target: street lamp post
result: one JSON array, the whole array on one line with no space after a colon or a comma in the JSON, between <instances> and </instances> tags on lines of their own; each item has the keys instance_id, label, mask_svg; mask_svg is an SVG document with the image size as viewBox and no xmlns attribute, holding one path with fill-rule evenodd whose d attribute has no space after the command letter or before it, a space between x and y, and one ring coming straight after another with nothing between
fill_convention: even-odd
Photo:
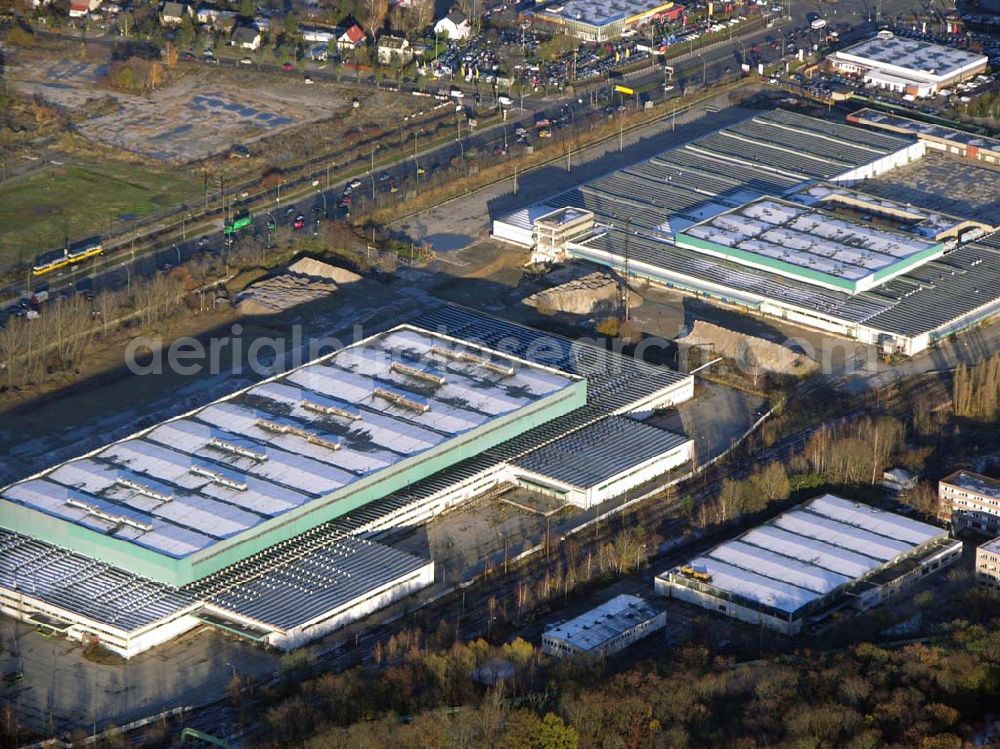
<instances>
[{"instance_id":1,"label":"street lamp post","mask_svg":"<svg viewBox=\"0 0 1000 749\"><path fill-rule=\"evenodd\" d=\"M172 245L176 252L177 257L177 261L178 267L181 263L181 255L179 247L175 242L173 245Z\"/></svg>"},{"instance_id":2,"label":"street lamp post","mask_svg":"<svg viewBox=\"0 0 1000 749\"><path fill-rule=\"evenodd\" d=\"M131 280L131 272L129 266L123 262L119 264L126 270L127 276L127 290L130 294Z\"/></svg>"}]
</instances>

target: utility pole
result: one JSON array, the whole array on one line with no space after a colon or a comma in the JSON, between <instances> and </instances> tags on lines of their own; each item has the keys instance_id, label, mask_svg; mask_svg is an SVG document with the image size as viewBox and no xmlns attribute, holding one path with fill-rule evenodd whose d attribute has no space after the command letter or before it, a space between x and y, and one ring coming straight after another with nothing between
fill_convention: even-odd
<instances>
[{"instance_id":1,"label":"utility pole","mask_svg":"<svg viewBox=\"0 0 1000 749\"><path fill-rule=\"evenodd\" d=\"M628 284L630 253L630 215L625 218L625 235L623 255L623 268L621 290L622 318L624 322L628 322L630 314L629 305L629 293Z\"/></svg>"}]
</instances>

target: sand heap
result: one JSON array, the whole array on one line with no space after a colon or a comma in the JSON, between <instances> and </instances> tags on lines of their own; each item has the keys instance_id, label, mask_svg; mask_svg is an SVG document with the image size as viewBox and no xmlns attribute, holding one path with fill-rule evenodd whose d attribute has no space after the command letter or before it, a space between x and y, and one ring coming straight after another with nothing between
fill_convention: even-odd
<instances>
[{"instance_id":1,"label":"sand heap","mask_svg":"<svg viewBox=\"0 0 1000 749\"><path fill-rule=\"evenodd\" d=\"M338 286L360 281L361 276L350 271L312 258L303 258L290 265L284 273L270 277L249 286L240 293L236 300L236 307L241 314L254 315L274 314L298 305L314 301L337 291Z\"/></svg>"},{"instance_id":2,"label":"sand heap","mask_svg":"<svg viewBox=\"0 0 1000 749\"><path fill-rule=\"evenodd\" d=\"M616 280L601 272L595 272L532 295L524 299L524 303L541 311L558 312L583 315L588 315L598 312L609 312L617 307L620 297L620 289ZM642 304L642 299L636 292L629 291L629 306L635 308Z\"/></svg>"},{"instance_id":3,"label":"sand heap","mask_svg":"<svg viewBox=\"0 0 1000 749\"><path fill-rule=\"evenodd\" d=\"M686 347L714 346L714 354L738 361L745 361L749 355L754 364L768 371L784 374L799 375L808 374L817 368L817 363L805 355L785 346L757 337L745 335L701 320L696 320L690 333L676 341L682 353Z\"/></svg>"}]
</instances>

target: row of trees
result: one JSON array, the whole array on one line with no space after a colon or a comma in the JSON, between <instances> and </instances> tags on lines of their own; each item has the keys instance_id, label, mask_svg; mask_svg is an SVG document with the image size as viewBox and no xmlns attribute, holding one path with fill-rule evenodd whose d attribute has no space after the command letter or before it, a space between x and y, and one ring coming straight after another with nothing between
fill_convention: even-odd
<instances>
[{"instance_id":1,"label":"row of trees","mask_svg":"<svg viewBox=\"0 0 1000 749\"><path fill-rule=\"evenodd\" d=\"M41 306L41 312L34 320L27 317L9 317L0 329L0 389L8 391L40 385L70 373L78 373L87 355L95 345L111 341L125 323L136 325L144 330L183 311L182 300L195 281L187 269L177 269L169 274L159 274L147 279L138 279L123 290L105 290L91 298L81 295L53 299Z\"/></svg>"},{"instance_id":2,"label":"row of trees","mask_svg":"<svg viewBox=\"0 0 1000 749\"><path fill-rule=\"evenodd\" d=\"M894 455L904 446L905 426L900 420L888 416L858 418L837 426L818 430L808 440L801 455L792 461L791 466L796 473L812 472L823 477L827 483L846 485L872 485L880 482Z\"/></svg>"},{"instance_id":3,"label":"row of trees","mask_svg":"<svg viewBox=\"0 0 1000 749\"><path fill-rule=\"evenodd\" d=\"M994 710L1000 670L1000 595L972 591L980 600L973 608L982 624L958 621L949 624L946 635L933 646L919 644L889 651L868 643L830 652L806 651L737 664L716 657L699 641L675 650L661 649L656 663L642 663L613 676L595 659L548 659L522 639L497 648L482 641L427 647L428 640L409 636L406 650L390 663L302 680L287 680L284 696L272 695L260 748L302 746L312 749L371 746L430 749L501 747L509 749L594 749L630 747L685 749L777 747L791 749L866 749L874 747L956 749L969 745L980 722ZM483 671L499 661L509 666L505 678L483 679Z\"/></svg>"},{"instance_id":4,"label":"row of trees","mask_svg":"<svg viewBox=\"0 0 1000 749\"><path fill-rule=\"evenodd\" d=\"M971 366L963 363L955 370L953 384L953 407L955 415L986 422L996 422L1000 417L1000 352Z\"/></svg>"},{"instance_id":5,"label":"row of trees","mask_svg":"<svg viewBox=\"0 0 1000 749\"><path fill-rule=\"evenodd\" d=\"M705 527L724 524L737 519L743 515L757 513L773 503L788 499L791 492L791 483L784 466L781 462L773 461L756 470L744 479L728 477L723 480L719 493L705 501L698 508L695 520L698 526Z\"/></svg>"}]
</instances>

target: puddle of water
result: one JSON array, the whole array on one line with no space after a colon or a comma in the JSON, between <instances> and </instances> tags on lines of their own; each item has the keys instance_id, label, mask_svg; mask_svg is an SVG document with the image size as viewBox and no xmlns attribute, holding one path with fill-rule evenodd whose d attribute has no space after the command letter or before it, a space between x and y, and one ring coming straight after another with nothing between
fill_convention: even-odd
<instances>
[{"instance_id":1,"label":"puddle of water","mask_svg":"<svg viewBox=\"0 0 1000 749\"><path fill-rule=\"evenodd\" d=\"M424 240L430 243L434 251L441 252L448 252L460 250L472 243L473 238L467 235L446 233L441 233L427 236Z\"/></svg>"}]
</instances>

